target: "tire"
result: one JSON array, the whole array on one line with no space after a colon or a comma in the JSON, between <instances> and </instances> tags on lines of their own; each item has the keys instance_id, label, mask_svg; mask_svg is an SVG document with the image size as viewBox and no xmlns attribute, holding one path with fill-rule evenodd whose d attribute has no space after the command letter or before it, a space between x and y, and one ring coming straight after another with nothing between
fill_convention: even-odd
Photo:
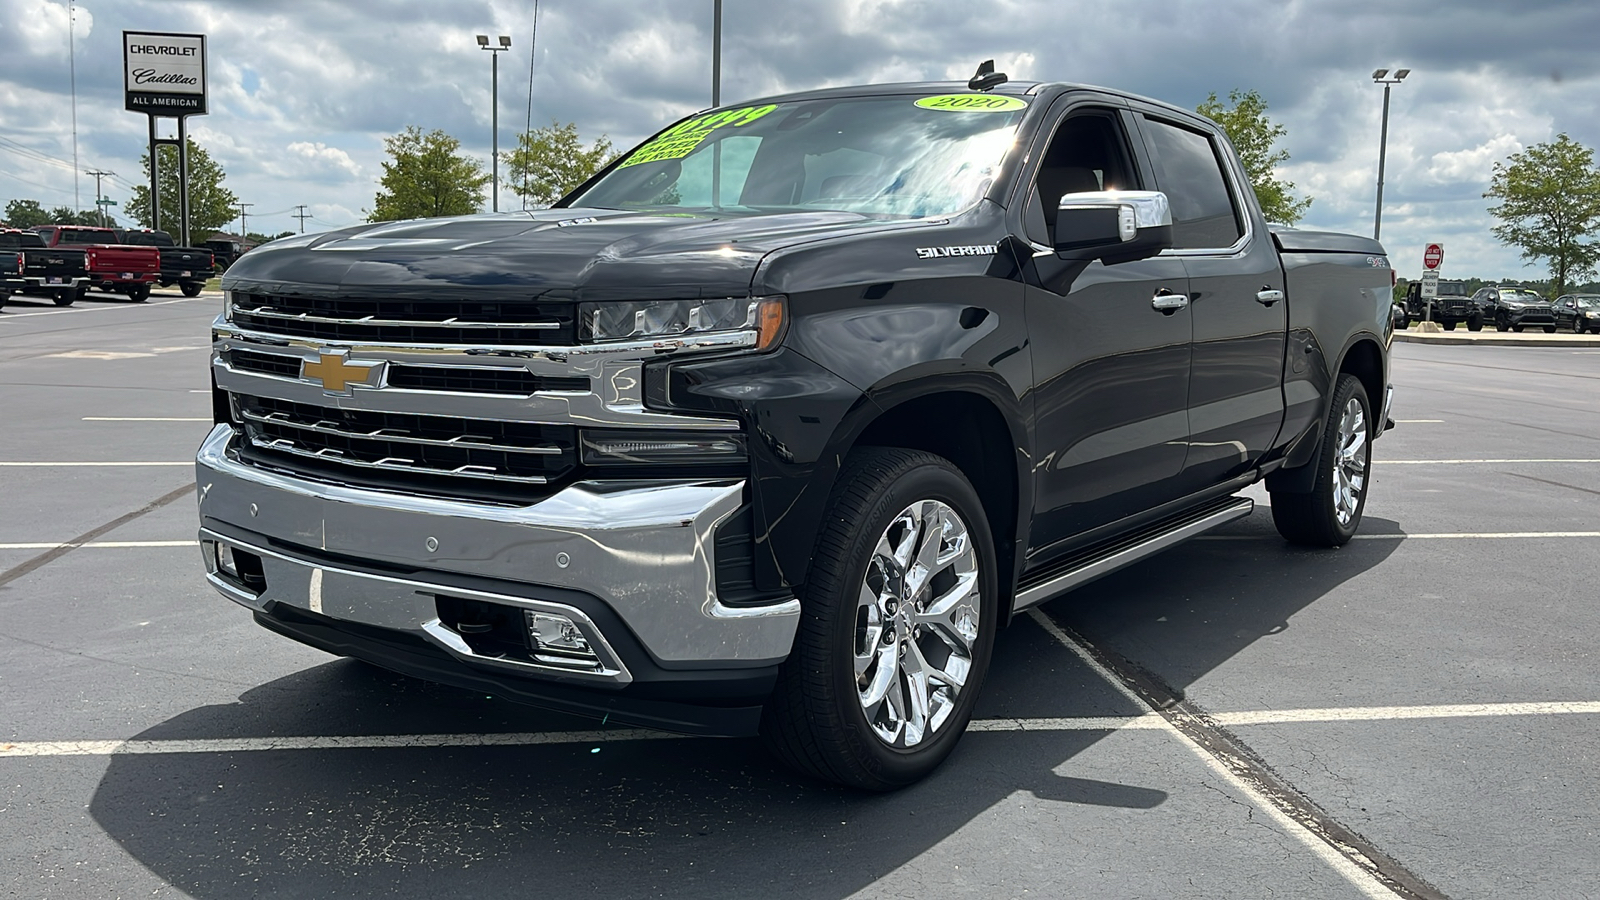
<instances>
[{"instance_id":1,"label":"tire","mask_svg":"<svg viewBox=\"0 0 1600 900\"><path fill-rule=\"evenodd\" d=\"M1495 320L1495 327L1497 332L1505 332L1510 330L1510 324L1504 319L1497 316Z\"/></svg>"},{"instance_id":2,"label":"tire","mask_svg":"<svg viewBox=\"0 0 1600 900\"><path fill-rule=\"evenodd\" d=\"M1480 332L1483 328L1483 319L1481 315L1473 315L1468 317L1467 322L1467 327L1470 332Z\"/></svg>"},{"instance_id":3,"label":"tire","mask_svg":"<svg viewBox=\"0 0 1600 900\"><path fill-rule=\"evenodd\" d=\"M1548 334L1554 334L1557 330L1556 326L1552 324L1553 325L1547 325L1543 327L1544 332Z\"/></svg>"},{"instance_id":4,"label":"tire","mask_svg":"<svg viewBox=\"0 0 1600 900\"><path fill-rule=\"evenodd\" d=\"M71 306L78 298L78 292L71 288L63 288L52 292L51 298L54 304L59 307L64 307Z\"/></svg>"},{"instance_id":5,"label":"tire","mask_svg":"<svg viewBox=\"0 0 1600 900\"><path fill-rule=\"evenodd\" d=\"M202 282L184 282L179 285L183 296L191 298L196 297L200 294L204 286Z\"/></svg>"},{"instance_id":6,"label":"tire","mask_svg":"<svg viewBox=\"0 0 1600 900\"><path fill-rule=\"evenodd\" d=\"M1573 322L1573 333L1580 335L1587 333L1584 319L1576 315Z\"/></svg>"},{"instance_id":7,"label":"tire","mask_svg":"<svg viewBox=\"0 0 1600 900\"><path fill-rule=\"evenodd\" d=\"M138 286L129 288L126 293L129 300L136 303L144 302L150 296L151 290L150 285L143 284Z\"/></svg>"},{"instance_id":8,"label":"tire","mask_svg":"<svg viewBox=\"0 0 1600 900\"><path fill-rule=\"evenodd\" d=\"M1346 544L1358 529L1370 483L1371 467L1371 436L1376 424L1367 395L1360 381L1350 374L1340 374L1328 417L1325 423L1317 465L1319 469L1311 493L1271 492L1272 518L1278 531L1289 543L1318 547L1336 547ZM1338 469L1344 477L1335 476Z\"/></svg>"},{"instance_id":9,"label":"tire","mask_svg":"<svg viewBox=\"0 0 1600 900\"><path fill-rule=\"evenodd\" d=\"M1520 324L1512 326L1512 330L1516 333L1521 333L1525 331L1525 326Z\"/></svg>"},{"instance_id":10,"label":"tire","mask_svg":"<svg viewBox=\"0 0 1600 900\"><path fill-rule=\"evenodd\" d=\"M761 737L774 756L802 773L859 789L886 792L912 784L932 772L952 751L967 726L989 664L998 617L998 575L992 538L980 499L964 475L944 458L920 451L868 447L852 452L839 474L802 593L802 615L793 650L783 665L762 717ZM930 589L907 596L895 588L906 571L891 551L898 543L909 564L926 544L915 537L933 515L943 523L937 548L950 554L923 583ZM958 687L952 678L930 691L925 709L934 709L916 734L912 716L897 717L893 701L897 696L902 711L914 712L902 659L953 672L952 659L967 667ZM926 620L907 637L908 618L931 599L948 599L942 630ZM966 552L950 552L944 537L965 526ZM879 700L868 700L862 692L883 694ZM964 661L956 647L966 644Z\"/></svg>"},{"instance_id":11,"label":"tire","mask_svg":"<svg viewBox=\"0 0 1600 900\"><path fill-rule=\"evenodd\" d=\"M1452 331L1456 330L1458 322L1451 320L1453 321L1446 321L1442 326L1444 331Z\"/></svg>"}]
</instances>

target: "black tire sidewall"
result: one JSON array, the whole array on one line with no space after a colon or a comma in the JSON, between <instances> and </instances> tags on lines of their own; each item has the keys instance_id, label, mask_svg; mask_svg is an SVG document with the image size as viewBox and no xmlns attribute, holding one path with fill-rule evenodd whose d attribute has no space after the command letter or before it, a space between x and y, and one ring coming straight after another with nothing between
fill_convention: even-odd
<instances>
[{"instance_id":1,"label":"black tire sidewall","mask_svg":"<svg viewBox=\"0 0 1600 900\"><path fill-rule=\"evenodd\" d=\"M1349 541L1359 527L1364 511L1365 503L1371 487L1371 463L1372 441L1376 428L1370 400L1359 380L1349 374L1340 376L1327 426L1321 464L1324 470L1318 478L1319 504L1326 513L1328 526L1338 545ZM1351 398L1359 398L1367 426L1367 437L1363 450L1365 456L1363 472L1364 480L1355 511L1348 526L1339 522L1333 494L1334 486L1333 468L1338 455L1338 425Z\"/></svg>"},{"instance_id":2,"label":"black tire sidewall","mask_svg":"<svg viewBox=\"0 0 1600 900\"><path fill-rule=\"evenodd\" d=\"M848 742L855 757L865 762L872 775L886 787L903 786L926 776L954 749L970 719L992 656L994 634L998 625L998 577L993 541L981 501L973 488L952 465L929 455L926 462L902 473L877 491L868 514L859 520L848 540L849 559L844 578L824 597L808 596L808 600L819 613L832 616L827 633L833 649L829 654L831 695L849 729ZM980 573L980 627L969 677L958 698L956 710L934 737L912 751L887 747L872 731L859 702L853 667L856 597L872 553L889 523L913 502L933 499L947 504L963 518L977 554Z\"/></svg>"}]
</instances>

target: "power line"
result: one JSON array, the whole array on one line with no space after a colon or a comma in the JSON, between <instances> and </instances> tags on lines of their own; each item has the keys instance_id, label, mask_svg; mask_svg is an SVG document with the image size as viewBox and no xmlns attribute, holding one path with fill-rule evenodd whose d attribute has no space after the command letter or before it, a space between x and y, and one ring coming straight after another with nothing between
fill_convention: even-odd
<instances>
[{"instance_id":1,"label":"power line","mask_svg":"<svg viewBox=\"0 0 1600 900\"><path fill-rule=\"evenodd\" d=\"M304 222L306 218L310 218L310 214L306 212L306 205L301 204L294 207L299 211L291 215L299 220L299 233L304 234Z\"/></svg>"}]
</instances>

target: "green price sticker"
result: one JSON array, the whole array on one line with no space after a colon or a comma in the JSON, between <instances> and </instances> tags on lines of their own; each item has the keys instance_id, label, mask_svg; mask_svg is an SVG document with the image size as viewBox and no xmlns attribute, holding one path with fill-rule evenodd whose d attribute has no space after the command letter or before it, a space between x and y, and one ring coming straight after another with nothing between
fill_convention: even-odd
<instances>
[{"instance_id":1,"label":"green price sticker","mask_svg":"<svg viewBox=\"0 0 1600 900\"><path fill-rule=\"evenodd\" d=\"M1027 104L1024 100L1014 97L985 94L957 94L927 97L916 100L915 105L920 108L932 110L958 112L1008 112L1026 108Z\"/></svg>"},{"instance_id":2,"label":"green price sticker","mask_svg":"<svg viewBox=\"0 0 1600 900\"><path fill-rule=\"evenodd\" d=\"M618 168L626 167L644 163L685 158L715 131L722 128L741 127L762 118L776 109L776 105L761 106L719 111L692 118L672 127L632 153Z\"/></svg>"}]
</instances>

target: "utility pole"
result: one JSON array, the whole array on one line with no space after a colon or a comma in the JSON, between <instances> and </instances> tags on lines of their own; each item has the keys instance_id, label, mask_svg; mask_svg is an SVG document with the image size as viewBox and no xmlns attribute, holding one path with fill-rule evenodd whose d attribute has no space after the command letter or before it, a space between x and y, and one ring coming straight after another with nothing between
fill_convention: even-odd
<instances>
[{"instance_id":1,"label":"utility pole","mask_svg":"<svg viewBox=\"0 0 1600 900\"><path fill-rule=\"evenodd\" d=\"M305 212L307 205L301 204L294 207L299 211L291 215L299 220L299 233L304 234L304 220L312 216Z\"/></svg>"},{"instance_id":2,"label":"utility pole","mask_svg":"<svg viewBox=\"0 0 1600 900\"><path fill-rule=\"evenodd\" d=\"M246 208L255 205L254 203L239 202L238 205L240 212L241 232L240 230L241 243L248 239L247 218Z\"/></svg>"},{"instance_id":3,"label":"utility pole","mask_svg":"<svg viewBox=\"0 0 1600 900\"><path fill-rule=\"evenodd\" d=\"M475 35L480 49L490 51L492 58L492 202L493 211L498 212L498 54L511 48L511 37L504 35L497 36L498 46L491 46L487 35Z\"/></svg>"},{"instance_id":4,"label":"utility pole","mask_svg":"<svg viewBox=\"0 0 1600 900\"><path fill-rule=\"evenodd\" d=\"M721 48L722 8L722 0L714 0L713 45L712 72L712 107L720 106Z\"/></svg>"},{"instance_id":5,"label":"utility pole","mask_svg":"<svg viewBox=\"0 0 1600 900\"><path fill-rule=\"evenodd\" d=\"M94 177L96 181L96 205L98 213L99 224L104 228L106 224L105 217L105 205L102 201L102 192L101 187L103 178L115 175L114 172L96 170L92 171L86 171L84 174Z\"/></svg>"},{"instance_id":6,"label":"utility pole","mask_svg":"<svg viewBox=\"0 0 1600 900\"><path fill-rule=\"evenodd\" d=\"M81 211L81 200L79 192L78 170L79 166L77 137L76 112L75 63L75 0L69 0L69 72L71 99L71 119L74 175L74 213Z\"/></svg>"}]
</instances>

